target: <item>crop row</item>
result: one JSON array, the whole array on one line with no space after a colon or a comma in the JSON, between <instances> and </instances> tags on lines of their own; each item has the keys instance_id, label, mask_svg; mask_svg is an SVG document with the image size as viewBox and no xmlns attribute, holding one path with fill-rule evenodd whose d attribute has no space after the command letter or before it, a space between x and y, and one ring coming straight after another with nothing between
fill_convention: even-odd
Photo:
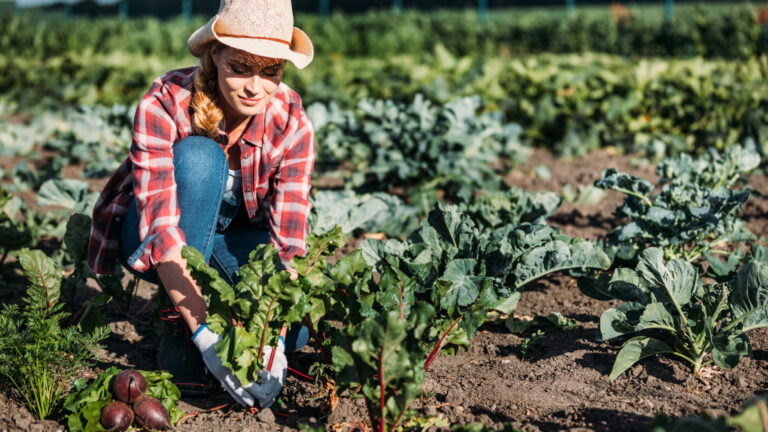
<instances>
[{"instance_id":1,"label":"crop row","mask_svg":"<svg viewBox=\"0 0 768 432\"><path fill-rule=\"evenodd\" d=\"M659 12L653 13L649 9L614 7L610 14L607 7L600 11L580 12L570 17L560 13L513 10L494 10L486 21L479 20L476 11L406 12L396 14L386 11L344 16L335 14L328 18L311 15L297 15L296 22L312 37L320 56L340 55L346 57L387 57L405 54L416 55L431 51L438 41L458 55L476 54L495 55L507 53L576 52L592 51L628 55L655 55L747 58L768 51L768 29L763 25L768 17L748 4L726 7L679 8L675 21L667 22ZM44 58L70 52L104 54L121 51L150 56L184 58L187 54L184 42L187 36L205 22L201 16L187 24L179 20L164 22L153 19L120 20L116 18L82 21L49 20L42 22L25 19L4 18L0 26L6 30L0 37L0 52L30 58Z\"/></svg>"},{"instance_id":2,"label":"crop row","mask_svg":"<svg viewBox=\"0 0 768 432\"><path fill-rule=\"evenodd\" d=\"M229 286L190 249L184 252L209 301L211 326L236 348L219 353L239 376L251 379L258 365L260 345L273 343L283 322L302 322L312 329L320 355L315 370L340 391L361 392L367 403L371 424L379 430L390 430L407 418L410 402L419 394L424 372L440 352L452 353L468 346L475 331L490 316L513 313L524 285L554 271L577 268L583 293L600 300L616 299L625 303L604 312L600 327L603 340L655 329L654 339L641 334L626 342L617 357L611 377L617 376L638 360L662 353L690 362L695 372L709 361L729 370L751 352L747 331L768 325L768 263L765 249L756 244L749 254L733 253L723 262L717 255L755 239L739 217L750 191L741 187L741 177L760 164L760 155L751 147L734 147L723 153L712 150L697 158L681 155L658 165L659 185L608 169L596 186L625 193L627 199L616 211L623 223L597 244L565 236L544 223L561 202L555 193L532 194L511 190L479 195L484 186L465 175L455 176L469 192L452 195L459 206L438 203L419 227L412 207L387 194L356 195L353 191L316 193L308 255L293 262L301 277L293 281L282 271L271 245L258 248L242 272L249 275L237 286ZM16 198L0 194L0 251L4 256L26 246L35 246L41 238L63 238L67 248L55 259L74 268L62 282L62 289L71 293L91 278L105 293L92 299L72 321L83 331L97 331L105 320L99 309L107 302L129 303L131 286L123 287L119 277L97 277L87 270L82 257L94 197L86 183L56 178L45 180L44 171L16 169L11 174L17 188L41 181L38 206L57 205L67 210L40 214ZM506 143L491 133L475 142L460 134L476 135L476 128L504 131L505 125L492 115L478 114L472 98L437 108L419 99L407 107L378 101L365 108L358 131L378 137L395 136L393 147L427 134L440 153L465 142L469 151L494 150L479 159L490 165ZM325 259L346 243L345 232L375 231L401 217L406 219L388 241L365 240L358 249L332 265ZM55 150L77 163L77 142L85 133L53 129ZM90 112L118 131L125 127L126 109ZM402 176L402 184L439 175L420 171L417 165L398 167L399 173L415 169L416 177ZM322 318L329 312L346 323L341 330L325 324ZM365 116L380 116L368 125ZM513 316L507 326L520 326Z\"/></svg>"},{"instance_id":3,"label":"crop row","mask_svg":"<svg viewBox=\"0 0 768 432\"><path fill-rule=\"evenodd\" d=\"M478 96L485 111L501 111L504 121L521 125L523 141L548 147L564 155L578 155L601 146L613 146L658 156L714 146L721 148L751 138L762 148L768 140L768 56L733 63L727 61L646 59L631 60L609 55L546 55L503 58L455 57L441 47L428 57L403 56L385 59L348 59L318 58L307 72L289 72L285 81L302 95L306 107L318 101L328 105L328 109L352 109L358 113L372 102L360 103L365 98L389 99L409 105L418 93L433 103L444 104L462 96ZM152 57L139 59L139 54L115 53L109 56L97 55L87 57L71 54L39 60L0 55L0 88L8 110L34 112L46 107L57 109L72 105L91 104L135 103L155 77L170 67L181 67L185 62L171 63Z\"/></svg>"}]
</instances>

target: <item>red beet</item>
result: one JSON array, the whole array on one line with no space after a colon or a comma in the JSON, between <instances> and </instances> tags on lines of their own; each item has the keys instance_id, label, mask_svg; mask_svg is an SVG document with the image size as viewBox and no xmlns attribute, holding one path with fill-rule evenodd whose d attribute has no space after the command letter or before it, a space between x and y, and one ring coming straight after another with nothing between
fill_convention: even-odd
<instances>
[{"instance_id":1,"label":"red beet","mask_svg":"<svg viewBox=\"0 0 768 432\"><path fill-rule=\"evenodd\" d=\"M112 401L103 408L100 419L101 425L105 427L108 432L118 432L125 431L133 424L134 414L130 407L124 403L117 401Z\"/></svg>"},{"instance_id":2,"label":"red beet","mask_svg":"<svg viewBox=\"0 0 768 432\"><path fill-rule=\"evenodd\" d=\"M117 374L113 383L113 393L116 399L125 403L133 403L137 398L145 393L147 388L147 384L145 379L142 374L134 370L125 370Z\"/></svg>"},{"instance_id":3,"label":"red beet","mask_svg":"<svg viewBox=\"0 0 768 432\"><path fill-rule=\"evenodd\" d=\"M147 429L152 430L169 429L170 425L169 416L166 410L160 401L150 396L143 395L136 400L133 405L136 421L142 426Z\"/></svg>"}]
</instances>

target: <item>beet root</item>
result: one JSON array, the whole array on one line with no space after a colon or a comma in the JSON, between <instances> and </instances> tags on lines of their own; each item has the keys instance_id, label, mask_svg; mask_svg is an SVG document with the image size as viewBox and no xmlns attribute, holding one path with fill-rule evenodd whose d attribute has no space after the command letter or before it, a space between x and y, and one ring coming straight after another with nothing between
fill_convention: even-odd
<instances>
[{"instance_id":1,"label":"beet root","mask_svg":"<svg viewBox=\"0 0 768 432\"><path fill-rule=\"evenodd\" d=\"M132 425L134 418L134 414L130 407L126 404L118 401L112 401L105 406L102 410L100 421L101 425L105 427L108 432L118 432L125 431Z\"/></svg>"},{"instance_id":2,"label":"beet root","mask_svg":"<svg viewBox=\"0 0 768 432\"><path fill-rule=\"evenodd\" d=\"M124 370L117 374L114 379L113 386L113 393L116 399L125 403L133 403L137 398L145 393L147 388L147 383L145 378L140 372L133 370Z\"/></svg>"},{"instance_id":3,"label":"beet root","mask_svg":"<svg viewBox=\"0 0 768 432\"><path fill-rule=\"evenodd\" d=\"M142 395L134 402L133 407L136 421L146 429L153 430L169 429L171 427L168 413L160 401L150 396Z\"/></svg>"}]
</instances>

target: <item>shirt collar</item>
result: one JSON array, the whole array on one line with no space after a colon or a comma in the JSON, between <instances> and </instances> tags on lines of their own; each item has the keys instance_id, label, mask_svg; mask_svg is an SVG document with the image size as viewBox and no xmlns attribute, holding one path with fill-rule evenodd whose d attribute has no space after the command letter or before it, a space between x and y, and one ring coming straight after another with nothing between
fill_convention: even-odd
<instances>
[{"instance_id":1,"label":"shirt collar","mask_svg":"<svg viewBox=\"0 0 768 432\"><path fill-rule=\"evenodd\" d=\"M251 117L247 126L243 139L246 143L256 147L262 147L262 139L264 131L264 123L266 107L265 110L258 114ZM223 127L223 122L221 122L218 127L218 131L219 135L222 139L226 139L227 135Z\"/></svg>"}]
</instances>

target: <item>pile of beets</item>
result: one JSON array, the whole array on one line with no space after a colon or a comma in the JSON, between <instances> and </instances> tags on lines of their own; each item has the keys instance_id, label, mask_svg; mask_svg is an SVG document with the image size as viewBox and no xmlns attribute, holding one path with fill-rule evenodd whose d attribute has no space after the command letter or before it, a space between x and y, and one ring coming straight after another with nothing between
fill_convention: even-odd
<instances>
[{"instance_id":1,"label":"pile of beets","mask_svg":"<svg viewBox=\"0 0 768 432\"><path fill-rule=\"evenodd\" d=\"M168 413L160 401L153 397L146 395L147 383L143 375L136 370L125 370L116 375L112 387L112 393L116 400L109 403L102 410L100 421L101 425L111 432L125 431L133 424L134 420L142 427L151 430L170 429L170 423Z\"/></svg>"}]
</instances>

